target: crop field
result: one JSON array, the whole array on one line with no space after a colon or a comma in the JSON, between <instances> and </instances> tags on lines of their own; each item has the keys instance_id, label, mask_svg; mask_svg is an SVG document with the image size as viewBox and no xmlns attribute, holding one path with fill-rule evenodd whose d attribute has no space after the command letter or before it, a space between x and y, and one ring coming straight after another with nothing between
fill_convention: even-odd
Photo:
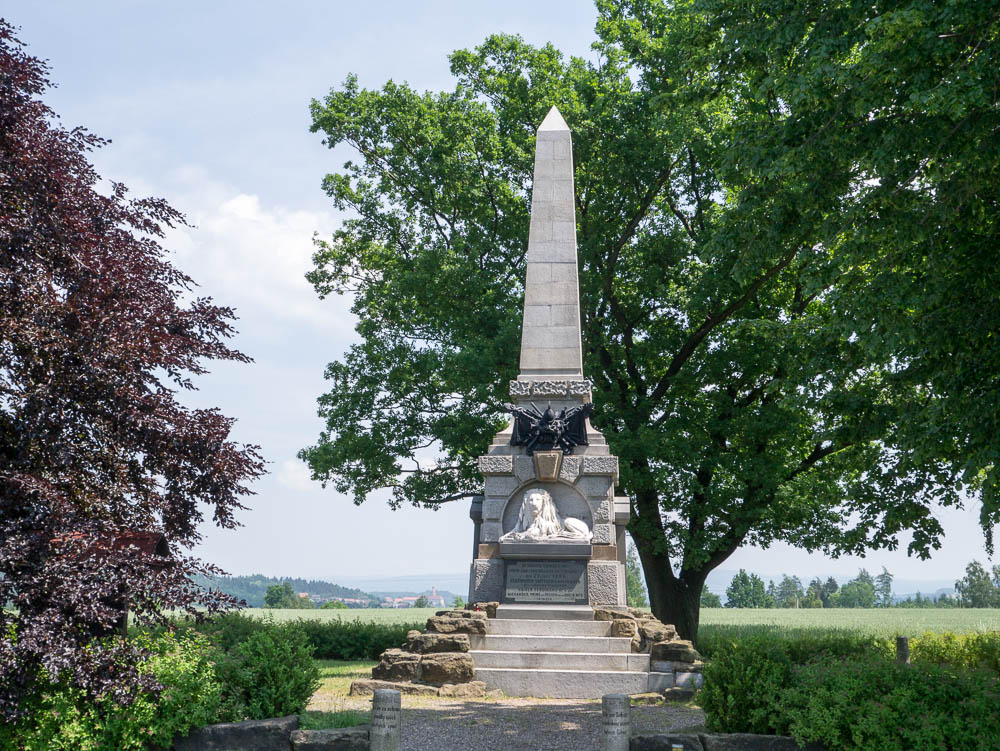
<instances>
[{"instance_id":1,"label":"crop field","mask_svg":"<svg viewBox=\"0 0 1000 751\"><path fill-rule=\"evenodd\" d=\"M701 610L701 625L712 630L723 630L735 636L742 627L755 631L762 630L817 631L842 630L882 637L901 635L915 636L928 631L964 633L975 631L1000 631L1000 609L904 609L900 608L878 609L735 609L718 608Z\"/></svg>"},{"instance_id":2,"label":"crop field","mask_svg":"<svg viewBox=\"0 0 1000 751\"><path fill-rule=\"evenodd\" d=\"M756 632L762 630L813 631L843 630L887 637L898 635L916 636L927 631L965 633L972 631L1000 631L1000 609L730 609L701 609L701 624L706 630L723 631L735 637L742 628ZM301 619L328 621L360 621L390 624L422 624L439 609L433 608L419 609L280 610L262 609L247 609L241 612L256 618L270 618L278 622Z\"/></svg>"}]
</instances>

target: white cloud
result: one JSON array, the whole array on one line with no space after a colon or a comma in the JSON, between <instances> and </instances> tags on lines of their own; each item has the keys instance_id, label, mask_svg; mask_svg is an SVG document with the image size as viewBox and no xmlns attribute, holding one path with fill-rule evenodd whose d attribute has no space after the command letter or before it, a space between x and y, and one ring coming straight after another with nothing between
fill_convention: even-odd
<instances>
[{"instance_id":1,"label":"white cloud","mask_svg":"<svg viewBox=\"0 0 1000 751\"><path fill-rule=\"evenodd\" d=\"M264 206L257 195L239 191L208 179L198 168L186 167L173 171L170 182L184 186L186 190L170 190L171 203L186 214L192 227L177 228L168 234L164 245L176 252L176 263L200 285L195 294L207 294L220 303L234 307L241 317L251 316L313 327L324 333L344 340L352 338L355 320L349 311L350 299L333 297L321 302L303 275L312 268L313 234L328 235L337 222L333 213L297 210L279 206Z\"/></svg>"},{"instance_id":2,"label":"white cloud","mask_svg":"<svg viewBox=\"0 0 1000 751\"><path fill-rule=\"evenodd\" d=\"M295 491L304 492L316 490L320 488L319 484L312 481L308 467L301 461L297 459L287 459L282 462L280 470L275 474L278 485Z\"/></svg>"}]
</instances>

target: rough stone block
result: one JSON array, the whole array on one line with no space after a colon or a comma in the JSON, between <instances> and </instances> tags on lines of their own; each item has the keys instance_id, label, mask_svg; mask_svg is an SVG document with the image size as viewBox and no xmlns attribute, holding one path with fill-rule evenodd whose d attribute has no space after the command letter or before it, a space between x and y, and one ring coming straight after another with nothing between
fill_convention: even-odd
<instances>
[{"instance_id":1,"label":"rough stone block","mask_svg":"<svg viewBox=\"0 0 1000 751\"><path fill-rule=\"evenodd\" d=\"M585 456L583 464L583 473L593 475L609 475L616 479L619 473L618 468L618 458L615 456Z\"/></svg>"},{"instance_id":2,"label":"rough stone block","mask_svg":"<svg viewBox=\"0 0 1000 751\"><path fill-rule=\"evenodd\" d=\"M590 561L587 570L588 574L589 598L592 605L624 605L624 602L619 602L619 576L624 577L624 567L617 562L607 561Z\"/></svg>"},{"instance_id":3,"label":"rough stone block","mask_svg":"<svg viewBox=\"0 0 1000 751\"><path fill-rule=\"evenodd\" d=\"M483 520L488 521L498 521L502 518L502 513L507 501L506 497L493 497L487 496L484 501L482 509L483 516Z\"/></svg>"},{"instance_id":4,"label":"rough stone block","mask_svg":"<svg viewBox=\"0 0 1000 751\"><path fill-rule=\"evenodd\" d=\"M704 751L803 751L792 737L734 733L732 734L699 734ZM807 744L804 751L822 751L822 747L812 744Z\"/></svg>"},{"instance_id":5,"label":"rough stone block","mask_svg":"<svg viewBox=\"0 0 1000 751\"><path fill-rule=\"evenodd\" d=\"M485 475L496 474L509 474L513 472L513 461L514 457L510 455L487 455L478 457L478 468L480 472Z\"/></svg>"},{"instance_id":6,"label":"rough stone block","mask_svg":"<svg viewBox=\"0 0 1000 751\"><path fill-rule=\"evenodd\" d=\"M494 496L508 498L517 488L521 484L519 480L512 475L513 470L511 464L511 474L505 475L493 475L485 477L484 488L484 492L486 497ZM514 457L506 457L511 460Z\"/></svg>"},{"instance_id":7,"label":"rough stone block","mask_svg":"<svg viewBox=\"0 0 1000 751\"><path fill-rule=\"evenodd\" d=\"M661 692L665 690L674 688L675 684L675 673L670 673L650 672L648 676L648 691Z\"/></svg>"},{"instance_id":8,"label":"rough stone block","mask_svg":"<svg viewBox=\"0 0 1000 751\"><path fill-rule=\"evenodd\" d=\"M174 751L290 751L290 735L298 728L298 715L278 718L211 725L196 729L185 737L177 739L174 744Z\"/></svg>"},{"instance_id":9,"label":"rough stone block","mask_svg":"<svg viewBox=\"0 0 1000 751\"><path fill-rule=\"evenodd\" d=\"M408 682L360 679L352 682L349 691L350 696L372 696L375 690L384 689L398 690L401 694L424 696L438 696L438 687ZM202 748L196 751L204 751Z\"/></svg>"},{"instance_id":10,"label":"rough stone block","mask_svg":"<svg viewBox=\"0 0 1000 751\"><path fill-rule=\"evenodd\" d=\"M635 621L631 619L617 619L611 622L610 636L615 637L624 637L633 638L637 632L637 626Z\"/></svg>"},{"instance_id":11,"label":"rough stone block","mask_svg":"<svg viewBox=\"0 0 1000 751\"><path fill-rule=\"evenodd\" d=\"M475 634L484 635L486 631L486 619L458 618L446 616L435 616L428 619L426 626L426 631L438 634Z\"/></svg>"},{"instance_id":12,"label":"rough stone block","mask_svg":"<svg viewBox=\"0 0 1000 751\"><path fill-rule=\"evenodd\" d=\"M421 654L440 652L468 652L470 648L469 636L465 633L456 633L448 634L432 633L409 635L414 632L409 632L407 638L406 649L411 652Z\"/></svg>"},{"instance_id":13,"label":"rough stone block","mask_svg":"<svg viewBox=\"0 0 1000 751\"><path fill-rule=\"evenodd\" d=\"M697 672L693 672L675 671L673 675L674 677L674 683L676 687L698 689L704 684L704 678L702 674Z\"/></svg>"},{"instance_id":14,"label":"rough stone block","mask_svg":"<svg viewBox=\"0 0 1000 751\"><path fill-rule=\"evenodd\" d=\"M675 639L677 634L673 627L661 623L653 618L640 620L639 623L639 631L644 640L651 644L668 641Z\"/></svg>"},{"instance_id":15,"label":"rough stone block","mask_svg":"<svg viewBox=\"0 0 1000 751\"><path fill-rule=\"evenodd\" d=\"M575 482L579 476L581 465L581 457L564 456L562 462L562 464L559 475L559 479L567 483L571 484Z\"/></svg>"},{"instance_id":16,"label":"rough stone block","mask_svg":"<svg viewBox=\"0 0 1000 751\"><path fill-rule=\"evenodd\" d=\"M485 682L479 681L468 681L470 682L455 684L445 684L440 687L438 695L444 697L469 698L478 698L485 697L487 692L487 687Z\"/></svg>"},{"instance_id":17,"label":"rough stone block","mask_svg":"<svg viewBox=\"0 0 1000 751\"><path fill-rule=\"evenodd\" d=\"M659 735L647 735L633 736L630 741L630 751L706 751L702 745L698 735L678 734L661 734Z\"/></svg>"},{"instance_id":18,"label":"rough stone block","mask_svg":"<svg viewBox=\"0 0 1000 751\"><path fill-rule=\"evenodd\" d=\"M606 477L581 477L576 484L576 488L589 499L602 500L610 497L610 493L612 486L610 479ZM587 457L582 457L584 460L585 467Z\"/></svg>"},{"instance_id":19,"label":"rough stone block","mask_svg":"<svg viewBox=\"0 0 1000 751\"><path fill-rule=\"evenodd\" d=\"M420 655L398 649L390 649L382 653L379 664L372 669L372 678L378 680L401 681L411 681L417 679L419 672Z\"/></svg>"},{"instance_id":20,"label":"rough stone block","mask_svg":"<svg viewBox=\"0 0 1000 751\"><path fill-rule=\"evenodd\" d=\"M533 395L538 396L562 396L567 393L568 385L568 381L558 380L545 380L541 381L536 381L533 385Z\"/></svg>"},{"instance_id":21,"label":"rough stone block","mask_svg":"<svg viewBox=\"0 0 1000 751\"><path fill-rule=\"evenodd\" d=\"M480 542L498 542L503 533L500 521L483 521L480 532Z\"/></svg>"},{"instance_id":22,"label":"rough stone block","mask_svg":"<svg viewBox=\"0 0 1000 751\"><path fill-rule=\"evenodd\" d=\"M592 514L594 523L611 523L610 512L610 501L606 499L597 504L597 508L592 510Z\"/></svg>"},{"instance_id":23,"label":"rough stone block","mask_svg":"<svg viewBox=\"0 0 1000 751\"><path fill-rule=\"evenodd\" d=\"M689 663L693 663L700 660L700 655L694 648L691 642L686 640L674 640L654 643L651 650L651 661L663 661Z\"/></svg>"},{"instance_id":24,"label":"rough stone block","mask_svg":"<svg viewBox=\"0 0 1000 751\"><path fill-rule=\"evenodd\" d=\"M531 382L513 380L509 382L509 394L514 397L521 396L529 396L531 393Z\"/></svg>"},{"instance_id":25,"label":"rough stone block","mask_svg":"<svg viewBox=\"0 0 1000 751\"><path fill-rule=\"evenodd\" d=\"M420 680L425 683L435 685L463 683L473 680L474 668L473 658L468 653L433 653L422 656L420 663ZM482 623L478 621L469 621L473 623Z\"/></svg>"},{"instance_id":26,"label":"rough stone block","mask_svg":"<svg viewBox=\"0 0 1000 751\"><path fill-rule=\"evenodd\" d=\"M470 585L469 600L473 602L486 602L499 601L502 595L504 565L502 559L496 558L489 559L475 559L470 568Z\"/></svg>"},{"instance_id":27,"label":"rough stone block","mask_svg":"<svg viewBox=\"0 0 1000 751\"><path fill-rule=\"evenodd\" d=\"M614 541L614 536L613 525L606 523L598 523L593 525L593 533L592 544L612 544Z\"/></svg>"},{"instance_id":28,"label":"rough stone block","mask_svg":"<svg viewBox=\"0 0 1000 751\"><path fill-rule=\"evenodd\" d=\"M594 612L594 621L632 620L630 614L626 611L622 611L606 608L595 607Z\"/></svg>"},{"instance_id":29,"label":"rough stone block","mask_svg":"<svg viewBox=\"0 0 1000 751\"><path fill-rule=\"evenodd\" d=\"M366 751L370 748L369 741L369 725L363 725L349 728L313 730L295 730L290 737L292 751Z\"/></svg>"},{"instance_id":30,"label":"rough stone block","mask_svg":"<svg viewBox=\"0 0 1000 751\"><path fill-rule=\"evenodd\" d=\"M583 380L573 380L568 382L568 386L567 393L572 396L589 396L591 392L591 385L589 381Z\"/></svg>"},{"instance_id":31,"label":"rough stone block","mask_svg":"<svg viewBox=\"0 0 1000 751\"><path fill-rule=\"evenodd\" d=\"M513 466L513 471L516 477L522 482L526 482L535 478L534 466L532 457L526 456L511 457L514 459Z\"/></svg>"}]
</instances>

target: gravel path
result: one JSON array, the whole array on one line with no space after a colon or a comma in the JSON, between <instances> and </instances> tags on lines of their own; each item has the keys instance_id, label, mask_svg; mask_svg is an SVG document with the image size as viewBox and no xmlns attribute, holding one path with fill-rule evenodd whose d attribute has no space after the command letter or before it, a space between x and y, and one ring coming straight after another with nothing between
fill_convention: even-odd
<instances>
[{"instance_id":1,"label":"gravel path","mask_svg":"<svg viewBox=\"0 0 1000 751\"><path fill-rule=\"evenodd\" d=\"M515 751L521 749L543 749L547 751L579 751L586 748L595 751L600 748L601 702L569 700L507 699L487 702L464 701L439 701L419 707L402 708L402 751L450 751L454 749L474 749L478 751ZM634 733L664 732L704 724L704 715L700 709L682 705L634 706L632 710L632 729Z\"/></svg>"}]
</instances>

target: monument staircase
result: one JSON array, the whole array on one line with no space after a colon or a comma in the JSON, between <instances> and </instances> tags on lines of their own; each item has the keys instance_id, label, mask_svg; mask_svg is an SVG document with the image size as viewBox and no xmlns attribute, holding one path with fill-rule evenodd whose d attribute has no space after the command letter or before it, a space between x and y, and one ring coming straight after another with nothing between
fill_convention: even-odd
<instances>
[{"instance_id":1,"label":"monument staircase","mask_svg":"<svg viewBox=\"0 0 1000 751\"><path fill-rule=\"evenodd\" d=\"M489 688L502 690L507 696L525 696L559 698L598 698L609 693L633 694L662 691L673 686L673 673L650 672L650 654L632 654L630 637L611 637L612 621L594 621L594 611L590 606L556 605L525 605L502 604L497 608L496 617L487 620L486 634L469 636L476 679L485 682Z\"/></svg>"}]
</instances>

